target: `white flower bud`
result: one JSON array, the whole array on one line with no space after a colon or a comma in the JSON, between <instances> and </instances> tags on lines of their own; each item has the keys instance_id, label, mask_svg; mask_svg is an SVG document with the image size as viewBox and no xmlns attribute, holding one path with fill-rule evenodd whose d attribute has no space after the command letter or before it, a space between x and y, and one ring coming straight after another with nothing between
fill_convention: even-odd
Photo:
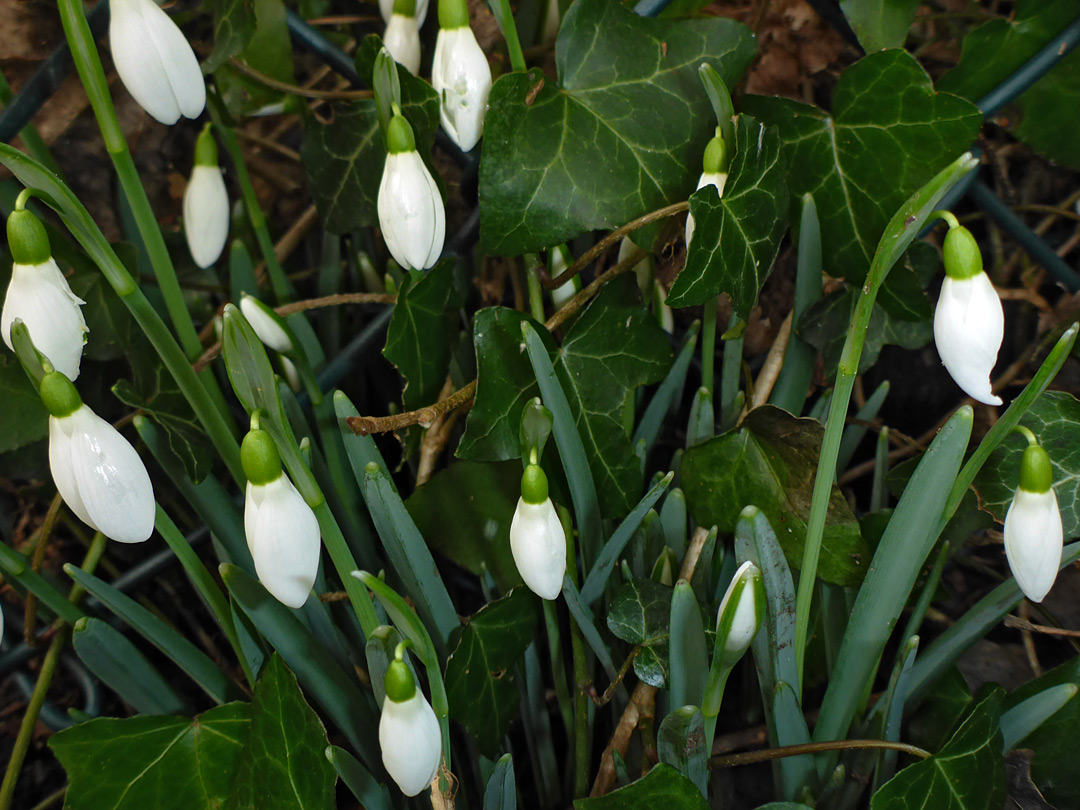
<instances>
[{"instance_id":1,"label":"white flower bud","mask_svg":"<svg viewBox=\"0 0 1080 810\"><path fill-rule=\"evenodd\" d=\"M430 705L420 690L416 688L414 694L400 703L388 697L383 702L379 725L379 739L384 766L405 796L416 796L429 786L437 774L442 752L442 738L439 723Z\"/></svg>"},{"instance_id":2,"label":"white flower bud","mask_svg":"<svg viewBox=\"0 0 1080 810\"><path fill-rule=\"evenodd\" d=\"M707 185L712 185L716 187L718 191L718 195L722 197L727 178L728 176L726 172L703 172L700 176L697 186L695 190L699 190ZM685 239L688 249L691 242L695 227L695 223L692 214L688 214L685 226Z\"/></svg>"},{"instance_id":3,"label":"white flower bud","mask_svg":"<svg viewBox=\"0 0 1080 810\"><path fill-rule=\"evenodd\" d=\"M934 334L936 347L943 364L955 382L966 394L983 403L994 405L1002 405L1002 400L992 393L990 378L1003 337L1004 319L1000 300L985 272L981 271L968 278L959 279L946 276L941 288L934 319Z\"/></svg>"},{"instance_id":4,"label":"white flower bud","mask_svg":"<svg viewBox=\"0 0 1080 810\"><path fill-rule=\"evenodd\" d=\"M0 317L0 329L4 343L12 350L11 328L17 318L26 325L33 345L47 357L54 368L73 381L79 377L82 355L88 329L80 307L86 303L74 294L54 259L50 257L45 261L35 265L14 263L11 278Z\"/></svg>"},{"instance_id":5,"label":"white flower bud","mask_svg":"<svg viewBox=\"0 0 1080 810\"><path fill-rule=\"evenodd\" d=\"M268 347L280 353L290 352L293 348L293 341L281 318L262 302L250 295L244 294L240 303L240 310L258 338Z\"/></svg>"},{"instance_id":6,"label":"white flower bud","mask_svg":"<svg viewBox=\"0 0 1080 810\"><path fill-rule=\"evenodd\" d=\"M264 484L247 483L244 518L245 534L260 582L276 599L291 608L301 608L307 600L317 575L321 549L321 534L316 516L286 475L282 472L276 479Z\"/></svg>"},{"instance_id":7,"label":"white flower bud","mask_svg":"<svg viewBox=\"0 0 1080 810\"><path fill-rule=\"evenodd\" d=\"M526 585L542 599L555 600L561 591L566 569L566 542L564 530L553 505L549 497L539 504L530 503L520 497L510 527L510 539L512 554L518 571Z\"/></svg>"},{"instance_id":8,"label":"white flower bud","mask_svg":"<svg viewBox=\"0 0 1080 810\"><path fill-rule=\"evenodd\" d=\"M438 35L432 68L432 85L440 97L440 112L442 127L451 138L465 153L474 148L482 134L488 97L492 84L490 66L470 27L466 25L450 29L442 28Z\"/></svg>"},{"instance_id":9,"label":"white flower bud","mask_svg":"<svg viewBox=\"0 0 1080 810\"><path fill-rule=\"evenodd\" d=\"M1018 486L1004 522L1004 544L1010 568L1017 583L1027 598L1036 603L1041 602L1054 584L1060 567L1063 545L1063 529L1057 501L1053 488L1041 493L1031 492Z\"/></svg>"},{"instance_id":10,"label":"white flower bud","mask_svg":"<svg viewBox=\"0 0 1080 810\"><path fill-rule=\"evenodd\" d=\"M442 252L445 235L445 209L439 189L413 144L411 130L403 117L396 116L391 121L388 139L390 145L377 197L377 209L383 237L395 261L404 268L427 269L435 264Z\"/></svg>"},{"instance_id":11,"label":"white flower bud","mask_svg":"<svg viewBox=\"0 0 1080 810\"><path fill-rule=\"evenodd\" d=\"M738 603L733 607L735 611L730 630L725 643L723 654L725 660L736 661L750 645L759 627L759 620L756 589L761 576L760 570L748 559L737 570L718 608L716 625L718 629L737 585L741 581L745 581Z\"/></svg>"},{"instance_id":12,"label":"white flower bud","mask_svg":"<svg viewBox=\"0 0 1080 810\"><path fill-rule=\"evenodd\" d=\"M172 125L182 116L195 119L203 112L206 97L205 86L198 60L184 35L168 15L152 0L111 0L109 39L115 67L124 85L143 109L162 124Z\"/></svg>"},{"instance_id":13,"label":"white flower bud","mask_svg":"<svg viewBox=\"0 0 1080 810\"><path fill-rule=\"evenodd\" d=\"M393 58L415 76L419 71L421 56L421 49L417 19L403 14L393 13L388 21L384 36L384 45Z\"/></svg>"},{"instance_id":14,"label":"white flower bud","mask_svg":"<svg viewBox=\"0 0 1080 810\"><path fill-rule=\"evenodd\" d=\"M219 166L195 165L183 197L183 216L185 236L192 258L200 268L207 268L215 264L223 251L227 240L230 222L229 200L222 173Z\"/></svg>"}]
</instances>

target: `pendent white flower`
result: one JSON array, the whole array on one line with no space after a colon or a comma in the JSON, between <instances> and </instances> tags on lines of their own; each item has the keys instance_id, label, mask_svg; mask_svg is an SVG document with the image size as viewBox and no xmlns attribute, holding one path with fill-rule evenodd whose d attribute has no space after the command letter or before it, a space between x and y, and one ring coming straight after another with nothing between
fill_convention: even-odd
<instances>
[{"instance_id":1,"label":"pendent white flower","mask_svg":"<svg viewBox=\"0 0 1080 810\"><path fill-rule=\"evenodd\" d=\"M294 344L291 332L281 317L264 303L250 295L244 294L241 299L240 310L260 341L273 350L284 354L292 351Z\"/></svg>"},{"instance_id":2,"label":"pendent white flower","mask_svg":"<svg viewBox=\"0 0 1080 810\"><path fill-rule=\"evenodd\" d=\"M109 41L115 67L124 85L143 109L159 122L168 125L174 124L180 117L197 118L205 108L206 90L200 66L192 48L176 24L153 0L111 0L110 11Z\"/></svg>"},{"instance_id":3,"label":"pendent white flower","mask_svg":"<svg viewBox=\"0 0 1080 810\"><path fill-rule=\"evenodd\" d=\"M14 260L11 279L0 315L0 329L4 343L12 350L11 329L17 318L23 322L35 347L48 358L53 367L73 381L79 377L82 354L88 330L80 307L85 303L74 294L52 256L47 236L42 223L29 210L17 209L9 216L7 224L8 245Z\"/></svg>"},{"instance_id":4,"label":"pendent white flower","mask_svg":"<svg viewBox=\"0 0 1080 810\"><path fill-rule=\"evenodd\" d=\"M41 383L40 395L49 413L49 462L54 481L63 500L77 517L93 529L118 542L137 543L148 539L154 528L156 506L152 485L143 461L128 441L110 424L99 417L82 402L72 383L63 374L54 371L46 374Z\"/></svg>"},{"instance_id":5,"label":"pendent white flower","mask_svg":"<svg viewBox=\"0 0 1080 810\"><path fill-rule=\"evenodd\" d=\"M194 167L183 197L183 218L185 235L192 258L200 268L207 268L215 264L223 252L228 236L230 221L229 200L222 173L218 163L217 147L208 123L199 136L196 143Z\"/></svg>"},{"instance_id":6,"label":"pendent white flower","mask_svg":"<svg viewBox=\"0 0 1080 810\"><path fill-rule=\"evenodd\" d=\"M245 534L260 583L279 601L291 608L301 608L307 600L317 576L321 549L321 534L316 516L281 468L281 462L272 438L267 432L258 428L258 418L254 416L252 429L244 439L241 449L241 461L248 480L244 516Z\"/></svg>"},{"instance_id":7,"label":"pendent white flower","mask_svg":"<svg viewBox=\"0 0 1080 810\"><path fill-rule=\"evenodd\" d=\"M429 0L419 0L415 6L415 17L418 27L421 27L426 19L429 5ZM394 12L395 0L379 0L380 13L384 21L388 23Z\"/></svg>"},{"instance_id":8,"label":"pendent white flower","mask_svg":"<svg viewBox=\"0 0 1080 810\"><path fill-rule=\"evenodd\" d=\"M474 148L482 135L488 97L492 84L490 66L469 25L469 17L465 0L439 0L440 29L437 40L432 68L432 86L440 96L440 113L443 129L462 150L467 152Z\"/></svg>"},{"instance_id":9,"label":"pendent white flower","mask_svg":"<svg viewBox=\"0 0 1080 810\"><path fill-rule=\"evenodd\" d=\"M379 739L384 766L404 795L413 796L419 794L431 784L437 774L442 754L442 737L439 723L429 703L417 686L410 670L403 660L403 646L399 645L395 653L395 660L390 663L384 680L385 690L379 725Z\"/></svg>"},{"instance_id":10,"label":"pendent white flower","mask_svg":"<svg viewBox=\"0 0 1080 810\"><path fill-rule=\"evenodd\" d=\"M709 185L716 187L718 191L718 196L723 196L726 183L729 160L728 150L718 126L715 134L707 146L703 158L703 171L699 178L695 191ZM685 239L688 249L691 242L695 228L695 222L692 214L688 214L685 227Z\"/></svg>"},{"instance_id":11,"label":"pendent white flower","mask_svg":"<svg viewBox=\"0 0 1080 810\"><path fill-rule=\"evenodd\" d=\"M1037 444L1031 444L1022 455L1020 481L1004 521L1004 543L1009 566L1020 588L1028 599L1040 603L1054 584L1060 567L1063 548L1063 528L1059 508L1052 484L1053 470L1045 450ZM1034 441L1034 436L1029 433L1030 441Z\"/></svg>"},{"instance_id":12,"label":"pendent white flower","mask_svg":"<svg viewBox=\"0 0 1080 810\"><path fill-rule=\"evenodd\" d=\"M945 239L944 253L946 277L943 281L935 313L934 324L935 344L943 364L957 385L968 395L985 404L1000 405L1003 401L992 393L990 375L995 365L1003 337L1004 317L1000 300L982 266L982 259L974 239L966 228L959 226L951 228Z\"/></svg>"},{"instance_id":13,"label":"pendent white flower","mask_svg":"<svg viewBox=\"0 0 1080 810\"><path fill-rule=\"evenodd\" d=\"M415 76L419 71L421 56L421 49L419 33L419 22L415 15L415 0L395 0L393 12L388 20L383 39L384 45L393 58Z\"/></svg>"},{"instance_id":14,"label":"pendent white flower","mask_svg":"<svg viewBox=\"0 0 1080 810\"><path fill-rule=\"evenodd\" d=\"M518 571L526 585L542 599L555 600L561 591L566 569L566 539L563 527L549 496L546 475L538 465L530 464L522 476L521 494L511 523L510 534L511 551Z\"/></svg>"},{"instance_id":15,"label":"pendent white flower","mask_svg":"<svg viewBox=\"0 0 1080 810\"><path fill-rule=\"evenodd\" d=\"M391 120L388 130L388 151L377 199L377 209L383 237L395 261L404 268L427 269L435 264L442 252L445 235L445 209L439 189L416 149L411 127L403 116L397 114Z\"/></svg>"}]
</instances>

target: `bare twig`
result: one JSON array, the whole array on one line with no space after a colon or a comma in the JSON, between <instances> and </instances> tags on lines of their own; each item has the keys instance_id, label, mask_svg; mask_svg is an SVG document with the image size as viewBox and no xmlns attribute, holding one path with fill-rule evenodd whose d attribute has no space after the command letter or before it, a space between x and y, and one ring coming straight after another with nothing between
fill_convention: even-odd
<instances>
[{"instance_id":1,"label":"bare twig","mask_svg":"<svg viewBox=\"0 0 1080 810\"><path fill-rule=\"evenodd\" d=\"M1042 625L1034 624L1022 618L1018 618L1010 615L1005 617L1004 622L1005 626L1019 629L1025 632L1071 638L1080 638L1080 630L1072 630L1064 628L1059 628Z\"/></svg>"},{"instance_id":2,"label":"bare twig","mask_svg":"<svg viewBox=\"0 0 1080 810\"><path fill-rule=\"evenodd\" d=\"M351 90L325 91L293 85L278 80L266 75L235 58L230 58L229 66L244 75L269 88L291 95L321 100L357 100L373 98L373 92L369 90Z\"/></svg>"},{"instance_id":3,"label":"bare twig","mask_svg":"<svg viewBox=\"0 0 1080 810\"><path fill-rule=\"evenodd\" d=\"M856 739L818 742L793 745L709 758L708 765L710 769L716 769L756 763L793 756L839 750L862 749L874 749L895 750L925 759L930 757L931 753L916 746L904 743L872 739Z\"/></svg>"},{"instance_id":4,"label":"bare twig","mask_svg":"<svg viewBox=\"0 0 1080 810\"><path fill-rule=\"evenodd\" d=\"M749 411L766 403L777 380L783 364L791 332L793 316L793 311L788 313L780 328L761 369L754 387L754 394Z\"/></svg>"}]
</instances>

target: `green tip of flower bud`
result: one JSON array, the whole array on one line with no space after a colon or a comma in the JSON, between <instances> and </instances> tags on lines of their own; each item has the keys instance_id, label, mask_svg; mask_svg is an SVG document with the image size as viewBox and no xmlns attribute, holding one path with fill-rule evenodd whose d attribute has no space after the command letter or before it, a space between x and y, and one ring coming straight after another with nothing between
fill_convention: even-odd
<instances>
[{"instance_id":1,"label":"green tip of flower bud","mask_svg":"<svg viewBox=\"0 0 1080 810\"><path fill-rule=\"evenodd\" d=\"M384 682L386 697L396 703L400 703L409 700L415 695L416 689L415 680L407 664L402 660L394 660L388 666Z\"/></svg>"},{"instance_id":2,"label":"green tip of flower bud","mask_svg":"<svg viewBox=\"0 0 1080 810\"><path fill-rule=\"evenodd\" d=\"M207 166L218 167L218 148L211 130L211 123L208 122L204 127L197 138L195 148L194 165L199 166Z\"/></svg>"},{"instance_id":3,"label":"green tip of flower bud","mask_svg":"<svg viewBox=\"0 0 1080 810\"><path fill-rule=\"evenodd\" d=\"M705 150L703 160L703 173L712 174L727 172L729 163L728 148L723 138L718 134L710 140Z\"/></svg>"},{"instance_id":4,"label":"green tip of flower bud","mask_svg":"<svg viewBox=\"0 0 1080 810\"><path fill-rule=\"evenodd\" d=\"M949 230L944 240L943 253L944 266L946 274L951 278L958 280L968 279L978 275L983 269L981 253L973 236L969 230L962 226L957 226Z\"/></svg>"},{"instance_id":5,"label":"green tip of flower bud","mask_svg":"<svg viewBox=\"0 0 1080 810\"><path fill-rule=\"evenodd\" d=\"M536 505L544 503L548 498L548 479L541 467L532 463L526 467L521 480L521 497L527 503Z\"/></svg>"},{"instance_id":6,"label":"green tip of flower bud","mask_svg":"<svg viewBox=\"0 0 1080 810\"><path fill-rule=\"evenodd\" d=\"M466 0L439 0L438 13L440 27L446 31L469 26L469 16Z\"/></svg>"},{"instance_id":7,"label":"green tip of flower bud","mask_svg":"<svg viewBox=\"0 0 1080 810\"><path fill-rule=\"evenodd\" d=\"M260 429L249 430L242 443L241 450L241 461L244 472L249 482L255 485L265 485L275 480L282 474L281 461L274 440L267 431Z\"/></svg>"},{"instance_id":8,"label":"green tip of flower bud","mask_svg":"<svg viewBox=\"0 0 1080 810\"><path fill-rule=\"evenodd\" d=\"M415 17L416 11L416 0L394 0L393 9L393 13L409 17Z\"/></svg>"},{"instance_id":9,"label":"green tip of flower bud","mask_svg":"<svg viewBox=\"0 0 1080 810\"><path fill-rule=\"evenodd\" d=\"M1020 480L1019 484L1022 489L1034 493L1044 493L1049 491L1053 482L1053 469L1048 454L1040 445L1031 445L1024 450L1021 461Z\"/></svg>"},{"instance_id":10,"label":"green tip of flower bud","mask_svg":"<svg viewBox=\"0 0 1080 810\"><path fill-rule=\"evenodd\" d=\"M395 115L391 120L388 126L387 139L387 147L390 154L415 151L415 141L412 128L408 121L401 115Z\"/></svg>"},{"instance_id":11,"label":"green tip of flower bud","mask_svg":"<svg viewBox=\"0 0 1080 810\"><path fill-rule=\"evenodd\" d=\"M70 415L82 405L82 400L74 385L64 374L52 370L42 378L39 390L39 394L43 403L50 414L55 417L60 418Z\"/></svg>"},{"instance_id":12,"label":"green tip of flower bud","mask_svg":"<svg viewBox=\"0 0 1080 810\"><path fill-rule=\"evenodd\" d=\"M23 209L11 212L7 220L7 236L9 248L15 263L27 265L39 265L51 259L51 250L47 234L41 221L31 211Z\"/></svg>"}]
</instances>

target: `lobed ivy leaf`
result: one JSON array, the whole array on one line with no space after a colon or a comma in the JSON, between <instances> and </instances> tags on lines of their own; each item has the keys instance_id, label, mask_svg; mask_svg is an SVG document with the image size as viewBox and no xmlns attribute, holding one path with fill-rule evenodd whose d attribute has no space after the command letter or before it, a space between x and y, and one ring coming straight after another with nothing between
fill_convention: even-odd
<instances>
[{"instance_id":1,"label":"lobed ivy leaf","mask_svg":"<svg viewBox=\"0 0 1080 810\"><path fill-rule=\"evenodd\" d=\"M739 115L736 127L736 150L723 196L718 196L716 188L710 185L699 190L691 197L690 206L695 222L695 236L688 250L686 264L675 280L668 297L668 304L674 307L702 304L722 292L729 293L739 318L748 319L762 286L771 272L787 222L788 198L786 178L779 137L775 128L766 128L747 115Z\"/></svg>"},{"instance_id":2,"label":"lobed ivy leaf","mask_svg":"<svg viewBox=\"0 0 1080 810\"><path fill-rule=\"evenodd\" d=\"M144 810L151 807L160 810L189 810L193 808L228 809L237 764L250 726L251 709L248 703L236 702L217 707L193 718L141 715L128 718L98 718L55 733L48 743L67 773L69 785L65 801L66 810Z\"/></svg>"},{"instance_id":3,"label":"lobed ivy leaf","mask_svg":"<svg viewBox=\"0 0 1080 810\"><path fill-rule=\"evenodd\" d=\"M494 756L519 708L520 694L513 669L533 638L539 618L537 598L526 588L518 587L501 599L489 603L468 620L461 632L457 646L447 662L445 679L451 717L461 722L475 736L485 756Z\"/></svg>"},{"instance_id":4,"label":"lobed ivy leaf","mask_svg":"<svg viewBox=\"0 0 1080 810\"><path fill-rule=\"evenodd\" d=\"M0 417L0 453L11 451L43 439L48 435L48 413L16 357L7 351L1 351L0 356L0 396L4 404Z\"/></svg>"},{"instance_id":5,"label":"lobed ivy leaf","mask_svg":"<svg viewBox=\"0 0 1080 810\"><path fill-rule=\"evenodd\" d=\"M912 55L898 49L868 55L842 73L834 92L832 112L778 97L747 96L742 110L779 129L788 160L790 191L795 199L810 191L818 206L823 244L830 246L823 256L825 272L857 284L864 279L881 235L896 209L969 146L983 120L976 106L958 97L935 92L930 78Z\"/></svg>"},{"instance_id":6,"label":"lobed ivy leaf","mask_svg":"<svg viewBox=\"0 0 1080 810\"><path fill-rule=\"evenodd\" d=\"M646 578L636 578L618 588L613 598L607 614L607 626L614 636L639 647L633 662L635 674L642 681L659 689L667 683L668 669L669 623L672 588Z\"/></svg>"},{"instance_id":7,"label":"lobed ivy leaf","mask_svg":"<svg viewBox=\"0 0 1080 810\"><path fill-rule=\"evenodd\" d=\"M708 810L709 804L692 781L671 766L661 763L652 768L646 775L626 786L600 797L576 799L574 803L575 810L654 810L661 807L667 810Z\"/></svg>"},{"instance_id":8,"label":"lobed ivy leaf","mask_svg":"<svg viewBox=\"0 0 1080 810\"><path fill-rule=\"evenodd\" d=\"M256 20L253 0L209 0L208 4L213 14L214 22L214 49L208 58L202 62L203 73L210 74L231 57L240 54L246 47L256 30Z\"/></svg>"},{"instance_id":9,"label":"lobed ivy leaf","mask_svg":"<svg viewBox=\"0 0 1080 810\"><path fill-rule=\"evenodd\" d=\"M1021 419L1021 424L1031 429L1048 454L1053 468L1054 490L1061 514L1064 536L1068 538L1080 535L1080 401L1066 392L1048 391L1039 396ZM1019 481L1020 460L1027 443L1020 435L1008 438L995 448L975 478L974 485L981 507L991 513L998 521L1003 522Z\"/></svg>"},{"instance_id":10,"label":"lobed ivy leaf","mask_svg":"<svg viewBox=\"0 0 1080 810\"><path fill-rule=\"evenodd\" d=\"M788 562L795 569L801 565L814 479L824 430L818 420L795 417L781 409L768 405L752 410L740 427L686 450L682 463L682 485L690 511L699 526L717 525L720 531L734 532L743 508L751 504L759 508L775 531ZM853 587L861 581L870 556L857 522L839 488L833 486L824 533L818 575L823 581Z\"/></svg>"},{"instance_id":11,"label":"lobed ivy leaf","mask_svg":"<svg viewBox=\"0 0 1080 810\"><path fill-rule=\"evenodd\" d=\"M235 56L254 70L280 82L295 84L293 56L284 0L249 0L254 17L254 27L248 32L250 21L240 23L237 40L229 44L231 49L236 47L241 39L245 40L242 48ZM218 66L215 72L215 81L225 106L234 118L238 118L263 106L281 99L282 92L269 87L234 69L226 63Z\"/></svg>"},{"instance_id":12,"label":"lobed ivy leaf","mask_svg":"<svg viewBox=\"0 0 1080 810\"><path fill-rule=\"evenodd\" d=\"M865 51L872 52L888 48L902 48L919 6L919 0L840 0L840 6Z\"/></svg>"},{"instance_id":13,"label":"lobed ivy leaf","mask_svg":"<svg viewBox=\"0 0 1080 810\"><path fill-rule=\"evenodd\" d=\"M646 19L622 4L601 0L577 0L564 16L556 45L557 88L539 69L504 75L495 83L490 94L479 180L481 251L509 256L550 247L592 229L616 227L661 206L686 198L700 173L702 152L716 124L697 72L703 62L711 63L729 87L735 85L755 55L753 36L747 27L724 18L681 21Z\"/></svg>"}]
</instances>

